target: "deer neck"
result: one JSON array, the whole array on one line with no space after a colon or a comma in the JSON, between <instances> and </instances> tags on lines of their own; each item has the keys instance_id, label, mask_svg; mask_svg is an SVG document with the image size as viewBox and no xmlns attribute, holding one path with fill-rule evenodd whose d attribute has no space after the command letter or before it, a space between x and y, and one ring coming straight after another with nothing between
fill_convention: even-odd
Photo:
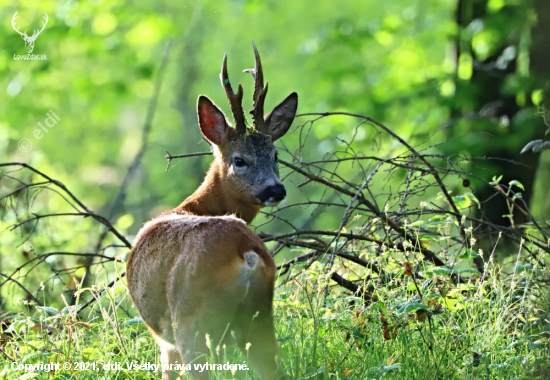
<instances>
[{"instance_id":1,"label":"deer neck","mask_svg":"<svg viewBox=\"0 0 550 380\"><path fill-rule=\"evenodd\" d=\"M238 194L228 179L223 174L222 166L215 160L212 164L203 182L195 192L181 203L174 211L179 212L185 212L201 216L212 216L235 215L250 224L260 210L260 206L252 204L248 201L240 199Z\"/></svg>"}]
</instances>

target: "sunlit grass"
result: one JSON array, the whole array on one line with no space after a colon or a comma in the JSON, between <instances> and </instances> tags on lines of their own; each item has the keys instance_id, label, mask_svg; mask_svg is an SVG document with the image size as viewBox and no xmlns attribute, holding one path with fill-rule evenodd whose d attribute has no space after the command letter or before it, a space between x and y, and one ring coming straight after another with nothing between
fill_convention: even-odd
<instances>
[{"instance_id":1,"label":"sunlit grass","mask_svg":"<svg viewBox=\"0 0 550 380\"><path fill-rule=\"evenodd\" d=\"M530 266L516 266L513 272L505 273L501 267L489 264L482 286L478 276L464 283L457 283L453 277L436 275L429 266L418 271L423 277L414 281L405 271L394 266L388 271L390 282L373 276L365 286L371 291L368 302L326 282L322 264L314 264L277 289L275 302L276 324L284 364L292 378L379 379L545 379L549 373L548 296L539 279L548 273ZM0 344L2 355L0 378L113 379L146 379L159 378L161 374L150 369L127 369L128 364L160 364L158 348L140 319L125 314L130 306L125 287L121 285L116 289L104 294L92 310L77 316L71 308L60 310L41 306L29 312L10 312L2 315L2 332ZM234 347L211 342L211 362L242 364L248 358ZM72 363L72 369L46 372L42 369L32 371L12 370L12 363L25 364ZM241 379L256 378L255 372L226 370L210 374L215 379ZM77 363L91 363L82 365L76 370Z\"/></svg>"}]
</instances>

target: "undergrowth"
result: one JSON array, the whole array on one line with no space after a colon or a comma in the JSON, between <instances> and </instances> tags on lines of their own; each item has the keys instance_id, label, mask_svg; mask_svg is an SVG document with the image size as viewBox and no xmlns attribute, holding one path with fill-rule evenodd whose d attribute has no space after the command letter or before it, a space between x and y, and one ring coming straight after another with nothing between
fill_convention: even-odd
<instances>
[{"instance_id":1,"label":"undergrowth","mask_svg":"<svg viewBox=\"0 0 550 380\"><path fill-rule=\"evenodd\" d=\"M417 266L407 262L397 266L398 260L380 259L380 264L385 266L386 277L368 276L364 287L367 292L352 296L339 286L332 287L326 275L326 263L319 261L278 287L275 298L275 313L277 332L284 364L292 378L303 379L545 379L550 375L549 360L549 331L548 326L550 297L546 288L549 272L534 265L520 265L518 259L498 266L492 260L485 264L486 273L465 278L452 271L432 266ZM45 306L35 306L24 312L9 312L2 314L0 346L2 357L0 378L5 379L153 379L161 376L151 368L134 366L160 363L158 347L134 310L127 312L131 306L126 288L123 284L98 296L94 289L81 289L80 292L93 292L98 300L90 310L77 315L73 306L60 310ZM210 363L246 364L246 357L233 346L219 346L212 341ZM256 379L253 371L223 370L211 373L211 379ZM59 363L60 368L46 372L43 367L29 370L18 365ZM71 370L63 369L63 363L71 363Z\"/></svg>"}]
</instances>

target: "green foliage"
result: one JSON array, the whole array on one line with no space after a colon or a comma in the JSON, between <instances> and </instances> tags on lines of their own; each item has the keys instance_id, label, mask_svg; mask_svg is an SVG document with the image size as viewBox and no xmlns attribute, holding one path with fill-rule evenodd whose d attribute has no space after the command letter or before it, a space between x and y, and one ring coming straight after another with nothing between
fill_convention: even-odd
<instances>
[{"instance_id":1,"label":"green foliage","mask_svg":"<svg viewBox=\"0 0 550 380\"><path fill-rule=\"evenodd\" d=\"M238 73L253 63L249 40L254 39L260 50L270 90L266 107L271 108L292 90L300 94L300 112L346 110L365 114L382 120L413 143L417 136L420 141L445 123L449 115L448 109L439 105L438 83L446 78L445 55L448 38L457 32L452 17L455 4L445 1L398 4L357 1L337 5L287 1L272 3L254 1L222 2L214 1L137 3L129 7L120 2L72 3L63 6L53 1L42 1L37 5L9 2L1 10L5 57L0 58L1 87L5 90L0 110L0 161L23 161L53 173L96 211L104 214L117 191L124 173L139 145L141 130L163 52L169 38L175 43L166 72L142 170L129 188L127 206L119 212L135 215L131 230L134 234L145 220L177 204L198 185L211 158L195 158L193 163L176 163L170 172L164 173L164 150L177 153L207 150L196 124L195 102L198 94L206 94L228 111L218 76L223 53L227 52L231 63L229 69L235 83L242 82L245 90L245 108L251 105L251 83L249 77ZM34 52L47 54L48 61L13 61L12 54L23 54L23 40L12 30L9 20L18 8L21 25L33 25L46 12L51 19L37 42ZM303 150L303 158L316 157L334 148L334 136L351 134L352 124L345 120L337 120L313 131L311 144ZM43 122L49 110L53 110L62 120L39 141L31 137L39 122ZM356 133L357 142L368 148L377 132L362 125ZM30 138L34 145L28 153L19 151L17 142L23 138ZM298 142L284 139L290 150L296 148Z\"/></svg>"},{"instance_id":2,"label":"green foliage","mask_svg":"<svg viewBox=\"0 0 550 380\"><path fill-rule=\"evenodd\" d=\"M276 325L284 363L293 378L377 378L414 379L437 378L456 379L522 377L541 380L549 369L548 316L547 292L539 286L538 280L549 274L534 266L517 266L509 276L502 267L489 263L483 279L474 277L464 283L455 282L450 272L427 266L416 274L428 277L423 280L414 279L391 265L392 261L388 256L386 269L393 278L389 283L383 278L372 277L372 302L365 304L362 297L350 297L337 288L331 288L329 295L325 296L326 280L320 263L299 273L294 280L278 288L275 301ZM2 349L5 354L0 363L0 379L35 374L40 378L49 375L42 371L11 370L11 363L28 364L71 362L73 370L57 370L54 378L104 379L151 379L159 377L150 369L126 369L127 363L160 364L158 347L140 319L126 316L120 306L127 298L126 287L121 286L100 297L92 312L75 317L74 308L39 307L33 312L12 312L2 315ZM233 346L221 345L218 350L213 342L212 352L220 352L220 358L209 357L208 362L243 363L247 358ZM212 378L257 378L252 371L223 371L212 374ZM88 369L74 370L79 362L90 363L80 367ZM102 367L120 362L120 367Z\"/></svg>"},{"instance_id":3,"label":"green foliage","mask_svg":"<svg viewBox=\"0 0 550 380\"><path fill-rule=\"evenodd\" d=\"M218 77L223 52L229 55L231 78L244 86L246 107L252 103L250 76L237 73L253 64L250 40L256 40L270 87L266 108L271 108L292 90L300 93L300 112L348 111L377 119L431 160L447 192L443 193L417 155L370 124L340 115L324 120L300 117L289 135L281 141L281 157L355 193L368 194L384 214L374 217L337 193L329 194L325 186L306 186L311 183L285 166L281 171L295 207L286 206L255 221L256 232L282 233L299 226L322 232L302 239L308 245L329 242L323 257L315 262L300 260L280 277L276 295L276 323L285 365L295 379L314 378L544 378L548 373L548 292L544 293L548 244L548 191L544 175L534 187L535 155L529 154L531 169L510 165L522 149L546 154L535 109L548 100L541 70L530 65L529 56L540 50L530 31L544 14L536 14L540 1L491 0L452 1L333 2L293 1L165 1L23 2L7 0L0 9L3 48L0 57L0 162L15 161L31 164L64 184L98 215L108 215L126 172L145 140L143 161L125 189L126 199L110 220L129 241L146 220L177 205L199 185L211 157L196 157L174 162L167 173L163 150L176 154L209 150L196 125L196 97L204 92L229 112ZM43 217L48 214L75 213L74 204L57 197L59 189L33 173L0 167L0 262L2 307L0 345L2 356L0 378L41 378L49 375L12 371L9 363L98 362L98 371L58 371L56 378L157 379L152 371L104 370L102 365L111 362L159 363L157 346L133 309L123 283L104 293L99 291L123 271L128 249L109 233L92 270L86 270L85 256L72 256L76 251L97 254L98 237L106 228L88 215ZM17 10L22 28L31 30L46 12L50 23L37 40L34 53L47 55L47 61L14 61L13 54L24 54L24 44L8 22ZM473 222L481 212L494 212L508 221L506 242L495 245L490 236L480 235L477 247ZM327 255L342 248L381 268L380 272ZM353 295L328 281L336 270L365 292ZM383 241L380 248L334 238L333 231ZM33 133L51 110L61 118L40 140ZM405 234L399 241L388 231L383 218L396 218ZM311 252L295 246L276 257L279 264ZM442 256L447 266L426 265L420 256L428 250ZM230 346L221 348L222 358L238 363L247 358ZM517 222L529 200L543 227L531 220ZM485 205L495 193L504 196L504 211ZM83 304L82 298L100 300L80 313L67 303ZM159 83L160 63L169 41L174 42ZM147 121L156 86L160 85L154 117ZM19 149L18 142L25 137L34 144L29 152ZM488 258L483 274L471 264ZM81 285L90 274L94 284L89 288ZM236 378L253 378L254 374L237 372ZM372 175L373 179L365 189L359 185ZM230 378L232 374L224 371L217 378ZM353 211L343 219L343 209Z\"/></svg>"},{"instance_id":4,"label":"green foliage","mask_svg":"<svg viewBox=\"0 0 550 380\"><path fill-rule=\"evenodd\" d=\"M550 150L550 141L545 141L541 139L537 139L529 142L523 148L520 153L524 153L531 150L535 153L543 152L541 151L546 150ZM547 128L545 135L550 134L550 110L545 109L543 105L540 109L539 113L542 117Z\"/></svg>"}]
</instances>

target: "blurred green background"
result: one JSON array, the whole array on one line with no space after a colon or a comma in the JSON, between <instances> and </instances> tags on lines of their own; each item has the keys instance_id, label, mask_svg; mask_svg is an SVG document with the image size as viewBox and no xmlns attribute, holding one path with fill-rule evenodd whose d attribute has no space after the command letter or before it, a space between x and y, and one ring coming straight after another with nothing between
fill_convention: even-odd
<instances>
[{"instance_id":1,"label":"blurred green background","mask_svg":"<svg viewBox=\"0 0 550 380\"><path fill-rule=\"evenodd\" d=\"M536 217L549 216L550 152L518 154L527 142L544 136L545 126L536 109L544 104L550 76L550 8L548 0L418 0L321 2L317 1L108 1L0 1L0 162L22 161L61 181L95 213L108 215L125 174L140 147L149 106L162 60L170 40L173 44L163 73L159 96L143 160L129 183L126 200L113 217L115 225L131 237L146 220L178 204L199 185L212 158L208 156L174 161L167 173L164 149L174 154L208 151L196 123L196 98L205 93L229 115L229 107L218 78L223 54L227 53L231 81L244 84L245 109L252 107L252 77L241 70L253 67L252 39L261 53L265 76L270 85L266 108L271 109L294 90L300 95L299 112L345 111L370 116L386 125L412 145L434 146L433 153L468 158L467 168L487 180L502 174L507 182L516 178L527 188L524 194ZM354 147L366 155L391 155L399 145L388 138L379 141L376 130L345 118L330 118L316 125L300 154L305 158L320 158L338 147L337 137L354 138ZM42 246L84 250L93 248L100 227L87 220L47 222L55 233L21 245L25 238L4 231L13 221L7 218L1 223L0 248L4 263L22 260L20 252ZM40 28L45 12L50 19L36 41L33 54L48 56L42 61L14 60L14 55L26 54L24 42L10 24L17 10L20 31ZM43 123L51 109L61 120L39 140L32 135L38 123ZM62 202L51 198L39 198L34 206L58 210ZM298 146L297 133L291 132L280 142L293 152ZM486 211L492 220L505 223L497 203ZM17 147L23 137L32 141L32 148L25 153ZM504 160L471 159L488 156L523 162L530 167L514 165ZM303 225L312 215L305 213L292 216L297 225ZM472 191L482 200L487 194L480 184L473 183ZM289 200L300 191L289 183ZM399 187L404 178L388 177ZM351 167L341 174L356 175ZM307 120L298 118L295 126Z\"/></svg>"}]
</instances>

